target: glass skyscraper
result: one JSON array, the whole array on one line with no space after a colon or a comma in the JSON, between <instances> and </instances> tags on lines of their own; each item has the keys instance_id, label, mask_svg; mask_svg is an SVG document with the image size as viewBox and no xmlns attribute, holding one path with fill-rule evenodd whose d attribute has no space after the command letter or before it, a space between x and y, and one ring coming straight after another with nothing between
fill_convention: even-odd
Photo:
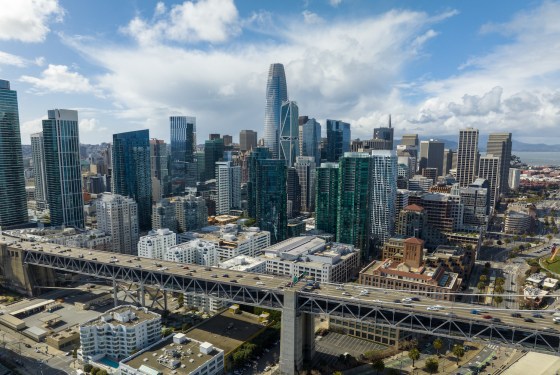
<instances>
[{"instance_id":1,"label":"glass skyscraper","mask_svg":"<svg viewBox=\"0 0 560 375\"><path fill-rule=\"evenodd\" d=\"M273 158L279 158L279 138L280 116L282 103L288 100L288 96L286 78L283 64L276 63L270 65L267 82L266 91L265 121L264 126L264 142L271 152Z\"/></svg>"},{"instance_id":2,"label":"glass skyscraper","mask_svg":"<svg viewBox=\"0 0 560 375\"><path fill-rule=\"evenodd\" d=\"M299 112L297 104L295 101L286 101L282 103L281 109L280 130L280 153L279 158L285 160L288 167L292 167L299 153Z\"/></svg>"},{"instance_id":3,"label":"glass skyscraper","mask_svg":"<svg viewBox=\"0 0 560 375\"><path fill-rule=\"evenodd\" d=\"M257 169L259 160L270 159L271 156L268 148L264 147L255 147L250 153L247 158L248 174L247 188L248 208L248 215L252 218L256 218L257 204Z\"/></svg>"},{"instance_id":4,"label":"glass skyscraper","mask_svg":"<svg viewBox=\"0 0 560 375\"><path fill-rule=\"evenodd\" d=\"M257 160L256 198L256 224L262 230L270 232L271 245L287 239L287 168L283 160L273 159Z\"/></svg>"},{"instance_id":5,"label":"glass skyscraper","mask_svg":"<svg viewBox=\"0 0 560 375\"><path fill-rule=\"evenodd\" d=\"M224 142L222 138L214 138L216 139L206 140L205 143L204 153L205 155L205 179L208 180L215 179L216 166L215 163L223 160L224 154Z\"/></svg>"},{"instance_id":6,"label":"glass skyscraper","mask_svg":"<svg viewBox=\"0 0 560 375\"><path fill-rule=\"evenodd\" d=\"M79 146L78 112L74 110L55 109L48 111L48 119L42 121L43 131L43 138L47 184L48 200L50 212L51 225L56 226L62 225L79 228L85 228Z\"/></svg>"},{"instance_id":7,"label":"glass skyscraper","mask_svg":"<svg viewBox=\"0 0 560 375\"><path fill-rule=\"evenodd\" d=\"M38 209L45 209L47 206L47 199L48 197L47 182L45 160L44 149L43 132L31 134L31 144L34 175L35 187L35 198Z\"/></svg>"},{"instance_id":8,"label":"glass skyscraper","mask_svg":"<svg viewBox=\"0 0 560 375\"><path fill-rule=\"evenodd\" d=\"M5 227L24 223L28 221L23 161L21 143L17 95L16 91L10 89L10 81L0 80L0 227Z\"/></svg>"},{"instance_id":9,"label":"glass skyscraper","mask_svg":"<svg viewBox=\"0 0 560 375\"><path fill-rule=\"evenodd\" d=\"M316 229L324 231L331 234L336 235L337 231L338 202L339 184L339 167L338 163L323 163L320 167L316 169L316 192L315 196L316 202L315 206L316 215L315 219Z\"/></svg>"},{"instance_id":10,"label":"glass skyscraper","mask_svg":"<svg viewBox=\"0 0 560 375\"><path fill-rule=\"evenodd\" d=\"M313 118L310 119L308 116L299 116L299 130L300 156L314 157L316 166L319 166L321 162L321 152L319 147L321 140L321 125Z\"/></svg>"},{"instance_id":11,"label":"glass skyscraper","mask_svg":"<svg viewBox=\"0 0 560 375\"><path fill-rule=\"evenodd\" d=\"M113 134L113 153L112 157L113 169L113 193L133 198L138 203L138 213L140 228L142 230L146 230L151 228L151 178L149 130L140 130L121 133Z\"/></svg>"},{"instance_id":12,"label":"glass skyscraper","mask_svg":"<svg viewBox=\"0 0 560 375\"><path fill-rule=\"evenodd\" d=\"M196 118L187 116L170 116L171 161L173 193L184 193L185 186L191 187L196 186L196 172L194 155L196 148Z\"/></svg>"},{"instance_id":13,"label":"glass skyscraper","mask_svg":"<svg viewBox=\"0 0 560 375\"><path fill-rule=\"evenodd\" d=\"M350 151L351 136L350 125L351 124L340 121L327 119L327 150L326 154L328 162L335 162L346 152Z\"/></svg>"}]
</instances>

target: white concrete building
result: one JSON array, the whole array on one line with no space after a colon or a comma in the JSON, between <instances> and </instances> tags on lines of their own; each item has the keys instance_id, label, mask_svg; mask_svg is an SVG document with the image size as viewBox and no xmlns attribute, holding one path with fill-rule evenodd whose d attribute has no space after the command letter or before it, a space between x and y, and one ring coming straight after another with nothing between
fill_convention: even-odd
<instances>
[{"instance_id":1,"label":"white concrete building","mask_svg":"<svg viewBox=\"0 0 560 375\"><path fill-rule=\"evenodd\" d=\"M165 375L171 374L178 375L211 375L222 374L224 370L224 351L207 342L202 342L192 339L181 333L172 336L168 337L145 349L123 360L119 365L119 370L122 375L150 375L154 374Z\"/></svg>"},{"instance_id":2,"label":"white concrete building","mask_svg":"<svg viewBox=\"0 0 560 375\"><path fill-rule=\"evenodd\" d=\"M112 242L110 251L118 253L129 254L136 254L139 235L139 227L138 206L134 199L116 194L104 193L101 198L96 201L97 223L98 229L111 236Z\"/></svg>"},{"instance_id":3,"label":"white concrete building","mask_svg":"<svg viewBox=\"0 0 560 375\"><path fill-rule=\"evenodd\" d=\"M208 266L217 266L219 262L217 246L214 243L207 241L197 239L170 247L164 256L164 260L180 263L190 263Z\"/></svg>"},{"instance_id":4,"label":"white concrete building","mask_svg":"<svg viewBox=\"0 0 560 375\"><path fill-rule=\"evenodd\" d=\"M216 169L215 173L216 179L217 199L216 204L216 215L229 214L231 209L240 209L241 205L241 167L232 165L231 161L227 161L223 162L216 162Z\"/></svg>"},{"instance_id":5,"label":"white concrete building","mask_svg":"<svg viewBox=\"0 0 560 375\"><path fill-rule=\"evenodd\" d=\"M393 235L396 212L397 184L397 157L395 151L383 150L373 150L371 153L371 170L370 189L371 193L370 232L370 236L380 244L384 242Z\"/></svg>"},{"instance_id":6,"label":"white concrete building","mask_svg":"<svg viewBox=\"0 0 560 375\"><path fill-rule=\"evenodd\" d=\"M315 236L305 236L303 237L295 237L276 244L264 250L264 255L260 257L266 260L266 270L268 274L298 276L304 273L315 281L324 282L345 282L359 270L360 258L360 251L355 249L353 245L337 243L328 243L324 240Z\"/></svg>"},{"instance_id":7,"label":"white concrete building","mask_svg":"<svg viewBox=\"0 0 560 375\"><path fill-rule=\"evenodd\" d=\"M266 273L266 260L261 258L250 257L241 255L219 263L219 267L222 268L234 271L238 271L260 273Z\"/></svg>"},{"instance_id":8,"label":"white concrete building","mask_svg":"<svg viewBox=\"0 0 560 375\"><path fill-rule=\"evenodd\" d=\"M518 169L514 168L510 168L509 173L509 188L513 190L518 190L520 185L520 181L521 171Z\"/></svg>"},{"instance_id":9,"label":"white concrete building","mask_svg":"<svg viewBox=\"0 0 560 375\"><path fill-rule=\"evenodd\" d=\"M104 357L118 361L130 356L135 351L141 350L161 340L161 316L144 308L129 305L125 305L109 310L99 317L82 324L79 329L81 346L80 353L82 359L86 361L96 361Z\"/></svg>"},{"instance_id":10,"label":"white concrete building","mask_svg":"<svg viewBox=\"0 0 560 375\"><path fill-rule=\"evenodd\" d=\"M140 237L138 244L138 256L148 258L162 260L169 248L176 245L176 234L168 229L158 229L150 231L148 235Z\"/></svg>"}]
</instances>

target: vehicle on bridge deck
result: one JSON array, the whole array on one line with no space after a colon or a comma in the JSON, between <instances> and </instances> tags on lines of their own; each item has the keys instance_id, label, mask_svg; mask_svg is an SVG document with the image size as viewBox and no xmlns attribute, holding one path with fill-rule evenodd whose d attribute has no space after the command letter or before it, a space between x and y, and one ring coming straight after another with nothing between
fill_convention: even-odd
<instances>
[{"instance_id":1,"label":"vehicle on bridge deck","mask_svg":"<svg viewBox=\"0 0 560 375\"><path fill-rule=\"evenodd\" d=\"M477 315L481 312L480 311L476 309L472 309L474 310L471 310L471 314Z\"/></svg>"},{"instance_id":2,"label":"vehicle on bridge deck","mask_svg":"<svg viewBox=\"0 0 560 375\"><path fill-rule=\"evenodd\" d=\"M435 306L431 306L427 307L427 310L432 311L436 311L443 310L444 308L443 306L437 305L433 305Z\"/></svg>"},{"instance_id":3,"label":"vehicle on bridge deck","mask_svg":"<svg viewBox=\"0 0 560 375\"><path fill-rule=\"evenodd\" d=\"M481 317L484 319L492 319L492 316L488 314L484 315Z\"/></svg>"},{"instance_id":4,"label":"vehicle on bridge deck","mask_svg":"<svg viewBox=\"0 0 560 375\"><path fill-rule=\"evenodd\" d=\"M520 318L523 316L519 313L512 313L511 316L516 318Z\"/></svg>"}]
</instances>

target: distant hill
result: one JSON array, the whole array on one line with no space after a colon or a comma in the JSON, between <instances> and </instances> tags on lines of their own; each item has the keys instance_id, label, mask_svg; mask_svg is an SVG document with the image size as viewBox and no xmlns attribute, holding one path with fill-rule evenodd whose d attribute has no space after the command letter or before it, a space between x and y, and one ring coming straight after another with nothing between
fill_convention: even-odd
<instances>
[{"instance_id":1,"label":"distant hill","mask_svg":"<svg viewBox=\"0 0 560 375\"><path fill-rule=\"evenodd\" d=\"M549 145L540 143L538 144L526 143L518 141L514 139L512 143L512 151L529 152L549 152L560 151L560 145ZM458 145L457 139L448 139L440 137L433 136L431 137L421 137L420 140L422 141L432 139L436 139L445 143L445 148L450 148L456 150ZM488 136L482 135L479 139L479 146L481 152L485 152ZM397 140L397 144L399 144L401 140Z\"/></svg>"}]
</instances>

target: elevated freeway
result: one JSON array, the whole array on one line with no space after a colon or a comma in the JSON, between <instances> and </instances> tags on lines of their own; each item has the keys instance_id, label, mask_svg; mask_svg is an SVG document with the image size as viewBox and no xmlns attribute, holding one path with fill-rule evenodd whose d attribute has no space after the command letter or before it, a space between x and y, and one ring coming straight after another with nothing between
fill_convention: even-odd
<instances>
[{"instance_id":1,"label":"elevated freeway","mask_svg":"<svg viewBox=\"0 0 560 375\"><path fill-rule=\"evenodd\" d=\"M378 289L357 284L322 284L319 289L307 290L302 283L292 286L291 279L287 277L241 272L190 264L181 264L107 252L67 247L53 244L27 242L6 236L0 238L0 246L3 256L19 257L25 269L30 272L37 267L65 271L113 281L116 295L118 283L127 283L135 286L136 303L144 305L144 289L155 288L163 292L174 292L202 294L232 302L282 310L281 369L285 374L295 374L302 366L304 359L310 359L314 353L314 341L313 316L317 315L334 317L411 332L441 336L462 340L491 341L515 347L560 355L560 333L550 314L527 322L522 318L512 316L513 310L481 307L457 302L443 301L439 295L434 298L420 297L417 301L401 302L403 298L416 297L413 292ZM526 317L530 316L527 311L518 311ZM472 314L473 309L479 309L478 314ZM489 315L494 319L484 319L484 315Z\"/></svg>"}]
</instances>

